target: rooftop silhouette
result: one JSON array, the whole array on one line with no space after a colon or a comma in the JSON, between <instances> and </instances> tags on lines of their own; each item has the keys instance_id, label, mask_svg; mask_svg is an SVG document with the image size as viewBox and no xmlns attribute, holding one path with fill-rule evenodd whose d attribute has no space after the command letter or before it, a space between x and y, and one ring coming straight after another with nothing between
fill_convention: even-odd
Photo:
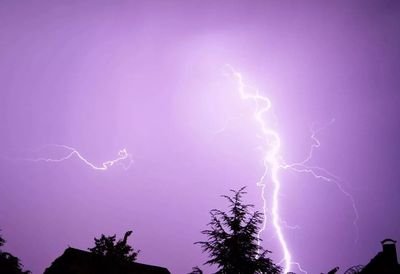
<instances>
[{"instance_id":1,"label":"rooftop silhouette","mask_svg":"<svg viewBox=\"0 0 400 274\"><path fill-rule=\"evenodd\" d=\"M133 262L125 263L116 262L115 260L86 251L69 247L64 252L64 253L53 262L50 267L45 270L44 274L171 274L167 268L156 266Z\"/></svg>"},{"instance_id":2,"label":"rooftop silhouette","mask_svg":"<svg viewBox=\"0 0 400 274\"><path fill-rule=\"evenodd\" d=\"M382 246L382 250L373 258L371 260L363 269L360 273L363 274L400 274L400 266L398 262L397 256L396 245L396 241L391 239L386 239L381 242Z\"/></svg>"}]
</instances>

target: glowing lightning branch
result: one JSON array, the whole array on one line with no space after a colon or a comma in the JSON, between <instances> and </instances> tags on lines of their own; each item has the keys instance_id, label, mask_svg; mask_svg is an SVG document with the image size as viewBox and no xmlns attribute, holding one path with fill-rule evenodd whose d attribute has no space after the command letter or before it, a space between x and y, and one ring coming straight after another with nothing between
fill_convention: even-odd
<instances>
[{"instance_id":1,"label":"glowing lightning branch","mask_svg":"<svg viewBox=\"0 0 400 274\"><path fill-rule=\"evenodd\" d=\"M268 148L263 159L265 169L263 174L258 181L257 185L261 187L261 197L263 201L263 211L265 217L267 211L265 192L265 180L268 174L273 184L272 205L271 211L272 215L272 222L283 252L284 272L285 273L289 272L292 262L291 254L282 231L280 223L279 208L279 196L281 184L278 176L278 172L281 167L279 154L281 143L278 133L274 130L268 127L264 119L264 114L271 110L271 102L267 97L260 95L258 89L250 89L254 92L249 92L249 87L245 85L241 74L237 72L230 66L228 66L236 80L238 85L238 89L242 100L251 100L255 105L255 107L253 115L259 126L262 134L261 136ZM258 237L260 240L260 235L265 229L266 225L266 221L264 216L262 227L259 232Z\"/></svg>"},{"instance_id":2,"label":"glowing lightning branch","mask_svg":"<svg viewBox=\"0 0 400 274\"><path fill-rule=\"evenodd\" d=\"M320 147L320 142L316 136L320 131L324 129L335 121L333 118L328 124L323 127L317 129L311 128L311 138L314 142L311 147L309 151L308 155L303 161L297 162L290 164L282 164L281 168L290 170L301 173L307 173L311 174L315 178L320 179L324 181L334 183L339 190L350 200L352 207L354 215L353 224L355 229L356 235L355 243L358 241L358 228L357 223L359 216L355 201L353 197L341 184L339 178L325 169L317 166L311 166L307 164L312 158L314 150Z\"/></svg>"},{"instance_id":3,"label":"glowing lightning branch","mask_svg":"<svg viewBox=\"0 0 400 274\"><path fill-rule=\"evenodd\" d=\"M116 164L121 164L126 170L130 167L133 162L132 156L128 153L126 149L123 149L118 152L118 157L112 160L106 161L99 165L94 164L81 155L81 153L76 149L72 147L65 145L54 144L50 145L43 146L41 150L47 147L51 147L60 148L66 150L67 154L64 156L56 158L47 158L43 157L37 158L25 158L21 160L36 162L56 162L54 163L66 161L74 156L80 160L86 165L95 170L102 171L108 170L112 166Z\"/></svg>"}]
</instances>

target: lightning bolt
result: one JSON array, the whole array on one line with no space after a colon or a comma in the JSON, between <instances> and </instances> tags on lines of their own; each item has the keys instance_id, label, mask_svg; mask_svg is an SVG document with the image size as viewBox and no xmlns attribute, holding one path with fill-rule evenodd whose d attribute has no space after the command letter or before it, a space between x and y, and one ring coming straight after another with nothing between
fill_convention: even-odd
<instances>
[{"instance_id":1,"label":"lightning bolt","mask_svg":"<svg viewBox=\"0 0 400 274\"><path fill-rule=\"evenodd\" d=\"M264 171L257 182L257 186L261 187L261 197L263 204L263 209L264 219L261 228L258 233L259 245L260 243L260 235L266 228L267 200L265 194L267 176L273 185L272 196L272 203L271 210L272 224L282 250L283 258L280 264L283 264L284 273L290 272L292 266L296 266L300 272L308 274L298 262L294 262L282 229L282 225L287 226L280 216L279 205L279 198L281 186L281 182L278 175L280 170L286 169L301 173L306 173L311 174L314 178L323 180L327 182L333 182L344 195L348 197L351 202L355 217L353 223L357 230L358 212L352 195L344 189L340 183L340 179L325 169L317 166L309 166L308 163L312 159L314 151L320 147L320 142L316 136L322 130L335 121L333 120L324 127L316 129L311 128L311 138L313 141L308 154L303 161L290 164L285 163L280 156L281 140L278 132L268 125L265 119L265 115L269 112L273 115L271 111L272 104L269 98L260 94L259 89L248 86L244 83L243 76L230 65L226 65L226 67L237 83L237 87L241 100L252 101L254 105L253 118L257 123L261 133L260 137L264 144L264 157L263 159Z\"/></svg>"},{"instance_id":2,"label":"lightning bolt","mask_svg":"<svg viewBox=\"0 0 400 274\"><path fill-rule=\"evenodd\" d=\"M116 158L111 160L106 161L98 165L93 163L87 159L76 149L70 146L57 144L52 144L46 145L36 151L42 151L46 148L57 148L62 150L66 153L62 156L58 157L50 157L28 158L23 158L19 160L35 162L46 162L57 163L65 161L70 159L73 157L77 158L86 165L92 169L98 171L106 171L111 167L117 164L123 165L124 169L128 169L134 162L132 156L128 153L126 149L121 149L118 153Z\"/></svg>"},{"instance_id":3,"label":"lightning bolt","mask_svg":"<svg viewBox=\"0 0 400 274\"><path fill-rule=\"evenodd\" d=\"M278 175L279 170L281 169L280 154L281 141L278 133L267 125L264 119L264 115L271 110L272 105L270 99L260 94L258 89L254 89L246 86L240 73L234 70L232 66L227 65L233 76L237 80L239 94L242 100L251 100L255 106L253 116L261 131L261 137L267 148L263 159L264 167L264 172L256 184L261 187L261 196L263 203L263 210L264 216L266 216L267 210L267 202L265 197L266 177L269 176L273 184L272 203L271 213L272 217L272 223L282 249L283 255L284 271L285 273L289 272L292 262L292 256L290 252L280 224L279 205L279 196L281 184ZM261 228L258 233L258 237L260 240L260 234L266 229L266 219L265 217Z\"/></svg>"}]
</instances>

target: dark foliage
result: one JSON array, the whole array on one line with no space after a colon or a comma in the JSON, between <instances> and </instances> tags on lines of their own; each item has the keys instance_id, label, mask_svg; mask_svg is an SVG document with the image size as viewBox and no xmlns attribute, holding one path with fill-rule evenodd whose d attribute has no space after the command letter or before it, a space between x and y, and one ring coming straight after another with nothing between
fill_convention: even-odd
<instances>
[{"instance_id":1,"label":"dark foliage","mask_svg":"<svg viewBox=\"0 0 400 274\"><path fill-rule=\"evenodd\" d=\"M1 235L0 236L0 247L4 245L5 244L5 240L3 239Z\"/></svg>"},{"instance_id":2,"label":"dark foliage","mask_svg":"<svg viewBox=\"0 0 400 274\"><path fill-rule=\"evenodd\" d=\"M119 262L132 262L136 261L137 256L140 251L135 251L131 246L127 244L127 238L132 234L132 230L125 233L125 234L123 239L119 239L116 243L116 235L106 237L105 235L101 235L100 239L95 238L95 247L88 249L94 254L104 256L114 261Z\"/></svg>"},{"instance_id":3,"label":"dark foliage","mask_svg":"<svg viewBox=\"0 0 400 274\"><path fill-rule=\"evenodd\" d=\"M23 271L22 269L23 265L21 264L20 259L7 252L0 250L0 273L15 274L28 274L32 272L28 271ZM0 236L0 247L4 245L6 241Z\"/></svg>"},{"instance_id":4,"label":"dark foliage","mask_svg":"<svg viewBox=\"0 0 400 274\"><path fill-rule=\"evenodd\" d=\"M232 197L224 195L223 197L227 199L229 203L229 208L228 212L215 209L210 211L211 217L211 221L209 224L210 229L201 232L208 237L207 241L196 242L200 244L205 252L209 253L211 259L204 263L218 266L217 274L250 274L261 273L276 274L281 272L280 267L274 264L271 259L265 256L271 252L258 245L258 240L257 233L263 221L261 212L256 211L252 213L250 210L254 205L243 204L242 197L246 192L242 188L237 191L231 190L234 193Z\"/></svg>"},{"instance_id":5,"label":"dark foliage","mask_svg":"<svg viewBox=\"0 0 400 274\"><path fill-rule=\"evenodd\" d=\"M203 271L197 266L195 267L193 267L191 272L188 274L203 274Z\"/></svg>"}]
</instances>

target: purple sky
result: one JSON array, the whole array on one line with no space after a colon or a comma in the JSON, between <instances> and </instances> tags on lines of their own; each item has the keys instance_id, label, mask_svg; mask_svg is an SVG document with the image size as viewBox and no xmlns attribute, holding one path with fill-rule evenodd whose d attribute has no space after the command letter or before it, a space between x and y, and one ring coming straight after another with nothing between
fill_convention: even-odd
<instances>
[{"instance_id":1,"label":"purple sky","mask_svg":"<svg viewBox=\"0 0 400 274\"><path fill-rule=\"evenodd\" d=\"M271 99L282 143L282 155L289 162L298 161L306 156L311 145L310 125L324 126L334 119L334 123L318 134L321 145L310 164L322 166L339 177L345 190L353 195L359 213L358 234L353 224L354 214L350 200L334 184L316 180L312 176L288 171L280 173L282 188L280 198L282 219L299 229L283 228L294 260L310 273L320 273L338 265L343 270L352 265L366 263L380 250L379 241L388 237L400 240L399 192L400 160L400 3L396 1L306 1L107 1L0 1L0 145L3 156L0 160L0 227L7 242L5 249L19 256L27 269L40 274L68 245L84 249L93 245L93 238L103 233L123 235L129 228L135 231L129 242L141 251L138 261L168 267L172 273L186 273L207 259L193 242L205 239L200 233L209 221L209 209L225 207L225 201L218 196L246 184L248 193L245 199L261 210L262 202L256 182L263 170L257 127L251 120L248 104L241 102L232 80L224 75L224 65L229 63L242 73L246 81ZM126 148L136 161L128 171L117 165L105 172L92 170L76 158L60 163L38 163L6 159L10 158L58 155L64 151L30 151L53 143L73 146L95 164L114 158L119 149ZM265 248L272 250L274 260L279 261L283 255L273 230L269 227L262 236ZM225 131L215 134L225 125Z\"/></svg>"}]
</instances>

